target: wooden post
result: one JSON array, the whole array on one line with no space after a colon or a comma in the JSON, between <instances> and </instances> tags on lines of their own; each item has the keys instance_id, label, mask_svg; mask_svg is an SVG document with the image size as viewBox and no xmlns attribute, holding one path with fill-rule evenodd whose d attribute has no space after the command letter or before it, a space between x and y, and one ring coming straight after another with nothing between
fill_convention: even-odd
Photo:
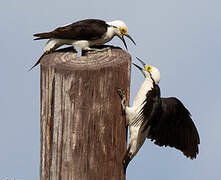
<instances>
[{"instance_id":1,"label":"wooden post","mask_svg":"<svg viewBox=\"0 0 221 180\"><path fill-rule=\"evenodd\" d=\"M45 56L41 62L41 155L40 176L41 180L124 180L125 176L123 170L122 160L126 150L126 135L125 120L121 114L120 99L114 87L119 87L127 91L128 100L129 97L131 58L128 53L118 48L113 48L105 52L101 52L94 54L88 54L78 58L71 47L71 49L62 50Z\"/></svg>"}]
</instances>

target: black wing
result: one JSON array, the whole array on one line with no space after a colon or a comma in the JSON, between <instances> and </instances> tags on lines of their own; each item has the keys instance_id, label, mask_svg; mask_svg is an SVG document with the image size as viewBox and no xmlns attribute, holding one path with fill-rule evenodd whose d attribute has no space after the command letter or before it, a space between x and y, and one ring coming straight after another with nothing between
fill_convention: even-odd
<instances>
[{"instance_id":1,"label":"black wing","mask_svg":"<svg viewBox=\"0 0 221 180\"><path fill-rule=\"evenodd\" d=\"M141 133L147 129L149 125L153 124L151 123L157 123L155 122L159 119L157 118L161 111L161 104L160 91L160 87L159 89L158 85L154 84L153 88L146 94L146 98L143 103L143 106L141 110L138 114L138 115L133 121L132 125L136 125L135 126L141 123L142 123L140 131L141 131Z\"/></svg>"},{"instance_id":2,"label":"black wing","mask_svg":"<svg viewBox=\"0 0 221 180\"><path fill-rule=\"evenodd\" d=\"M191 158L191 159L196 158L197 154L199 153L198 144L200 144L200 139L196 128L190 116L191 116L189 112L184 106L177 98L172 97L170 98L161 98L162 104L162 113L160 118L157 123L153 125L150 129L150 132L148 138L155 141L154 142L154 143L160 146L164 146L162 145L173 147L182 151L185 156Z\"/></svg>"},{"instance_id":3,"label":"black wing","mask_svg":"<svg viewBox=\"0 0 221 180\"><path fill-rule=\"evenodd\" d=\"M68 25L66 26L60 27L54 30L54 31L43 33L34 34L33 36L39 37L34 40L45 39L55 38L62 39L83 40L95 40L101 38L107 30L108 25L107 25L105 21L101 20L93 19L87 19L85 20L79 21Z\"/></svg>"}]
</instances>

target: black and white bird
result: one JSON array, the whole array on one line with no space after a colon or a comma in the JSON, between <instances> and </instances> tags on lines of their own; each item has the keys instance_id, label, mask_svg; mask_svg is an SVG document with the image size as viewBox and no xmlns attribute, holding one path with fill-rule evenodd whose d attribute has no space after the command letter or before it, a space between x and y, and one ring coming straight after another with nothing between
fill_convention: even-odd
<instances>
[{"instance_id":1,"label":"black and white bird","mask_svg":"<svg viewBox=\"0 0 221 180\"><path fill-rule=\"evenodd\" d=\"M77 48L88 51L91 50L98 51L100 49L90 48L93 46L97 46L102 45L110 41L114 36L118 36L123 42L127 50L127 45L125 41L124 36L126 36L136 45L135 41L131 37L128 33L128 29L126 24L122 21L118 20L109 22L106 22L102 20L96 19L87 19L83 20L57 28L53 31L49 32L34 34L33 36L38 37L33 40L49 39L43 51L43 54L33 67L31 69L40 63L41 58L45 55L53 51L59 47L63 45L71 45L75 48Z\"/></svg>"},{"instance_id":2,"label":"black and white bird","mask_svg":"<svg viewBox=\"0 0 221 180\"><path fill-rule=\"evenodd\" d=\"M123 162L125 173L127 167L129 163L139 150L147 137L157 145L162 146L168 146L173 147L183 152L185 156L192 159L196 158L196 157L199 152L198 146L200 142L200 139L196 128L189 112L182 103L181 101L174 97L164 98L161 97L160 90L158 84L160 80L160 71L155 67L149 65L147 66L142 60L138 59L143 65L144 69L135 64L134 65L144 74L145 79L139 90L131 107L125 105L126 99L125 93L119 88L116 89L121 98L121 102L122 108L126 115L126 119L128 122L130 135L128 148L123 160Z\"/></svg>"}]
</instances>

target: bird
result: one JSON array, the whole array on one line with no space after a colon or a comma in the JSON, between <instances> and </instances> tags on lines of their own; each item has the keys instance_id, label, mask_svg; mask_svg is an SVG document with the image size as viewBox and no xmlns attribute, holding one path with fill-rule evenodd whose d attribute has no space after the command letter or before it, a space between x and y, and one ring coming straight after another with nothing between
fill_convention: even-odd
<instances>
[{"instance_id":1,"label":"bird","mask_svg":"<svg viewBox=\"0 0 221 180\"><path fill-rule=\"evenodd\" d=\"M75 48L77 48L88 51L102 51L107 49L103 49L90 48L93 46L97 46L102 45L110 41L115 36L119 37L124 43L126 49L128 49L125 41L124 36L128 37L136 46L135 42L132 38L128 33L128 29L126 24L123 21L119 20L108 22L98 19L87 19L79 21L59 27L54 30L50 32L39 33L32 35L36 37L34 40L49 39L46 44L42 55L36 63L32 67L30 70L32 69L40 63L40 61L45 54L48 54L55 50L59 47L63 45L71 45Z\"/></svg>"},{"instance_id":2,"label":"bird","mask_svg":"<svg viewBox=\"0 0 221 180\"><path fill-rule=\"evenodd\" d=\"M168 146L173 147L181 151L186 157L194 160L199 152L200 137L192 119L190 113L180 100L175 97L161 97L160 89L158 85L160 80L160 71L155 67L151 65L146 65L141 59L137 58L143 65L144 69L137 65L133 63L133 65L139 69L142 73L144 75L145 79L139 90L131 107L125 105L126 100L126 96L124 91L120 88L116 88L117 92L121 99L121 106L124 113L129 126L129 130L130 134L128 147L125 155L123 159L124 172L126 173L126 170L129 163L134 157L142 146L146 139L147 138L154 142L156 145L163 146Z\"/></svg>"}]
</instances>

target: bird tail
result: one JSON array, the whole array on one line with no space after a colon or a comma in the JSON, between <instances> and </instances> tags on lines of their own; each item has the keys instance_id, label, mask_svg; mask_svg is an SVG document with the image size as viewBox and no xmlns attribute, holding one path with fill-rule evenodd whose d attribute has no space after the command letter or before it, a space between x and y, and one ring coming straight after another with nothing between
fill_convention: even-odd
<instances>
[{"instance_id":1,"label":"bird tail","mask_svg":"<svg viewBox=\"0 0 221 180\"><path fill-rule=\"evenodd\" d=\"M32 35L36 37L38 37L33 40L36 40L47 39L51 38L51 33L45 32L47 33L39 33Z\"/></svg>"},{"instance_id":2,"label":"bird tail","mask_svg":"<svg viewBox=\"0 0 221 180\"><path fill-rule=\"evenodd\" d=\"M48 54L48 52L44 52L38 60L28 71L30 71L36 66L39 64L44 55Z\"/></svg>"},{"instance_id":3,"label":"bird tail","mask_svg":"<svg viewBox=\"0 0 221 180\"><path fill-rule=\"evenodd\" d=\"M129 163L132 159L132 155L130 151L130 146L129 146L123 160L124 173L126 174L126 170Z\"/></svg>"}]
</instances>

